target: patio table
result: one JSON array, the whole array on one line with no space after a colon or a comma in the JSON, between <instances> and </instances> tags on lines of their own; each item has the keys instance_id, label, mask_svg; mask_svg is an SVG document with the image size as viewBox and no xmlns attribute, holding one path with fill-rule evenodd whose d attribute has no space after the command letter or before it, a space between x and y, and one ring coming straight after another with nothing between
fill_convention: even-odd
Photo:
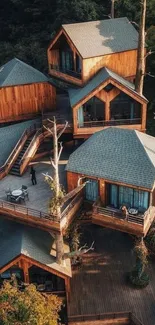
<instances>
[{"instance_id":1,"label":"patio table","mask_svg":"<svg viewBox=\"0 0 155 325\"><path fill-rule=\"evenodd\" d=\"M12 193L13 196L18 197L21 195L22 195L22 190L18 189L19 190L13 190Z\"/></svg>"}]
</instances>

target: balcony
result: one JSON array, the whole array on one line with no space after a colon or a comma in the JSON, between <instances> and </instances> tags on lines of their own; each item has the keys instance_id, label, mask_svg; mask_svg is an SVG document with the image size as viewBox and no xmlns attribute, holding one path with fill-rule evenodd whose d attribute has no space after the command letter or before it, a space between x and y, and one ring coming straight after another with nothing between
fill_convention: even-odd
<instances>
[{"instance_id":1,"label":"balcony","mask_svg":"<svg viewBox=\"0 0 155 325\"><path fill-rule=\"evenodd\" d=\"M82 74L79 72L73 70L65 69L64 69L58 65L56 65L50 64L50 72L53 74L54 71L57 72L70 76L77 79L81 80ZM60 76L61 78L61 75Z\"/></svg>"},{"instance_id":2,"label":"balcony","mask_svg":"<svg viewBox=\"0 0 155 325\"><path fill-rule=\"evenodd\" d=\"M79 122L78 124L78 128L84 128L101 127L115 126L124 125L132 125L141 124L141 118L135 118L133 119L127 119L111 120L107 121L103 120L100 121L96 120L87 121L80 124Z\"/></svg>"},{"instance_id":3,"label":"balcony","mask_svg":"<svg viewBox=\"0 0 155 325\"><path fill-rule=\"evenodd\" d=\"M147 233L154 219L155 213L155 207L151 206L149 208L145 213L138 213L137 215L133 215L128 213L125 216L121 210L112 208L113 207L103 207L97 202L95 202L93 206L92 217L92 223L100 225L106 227L129 233L138 236L145 236Z\"/></svg>"}]
</instances>

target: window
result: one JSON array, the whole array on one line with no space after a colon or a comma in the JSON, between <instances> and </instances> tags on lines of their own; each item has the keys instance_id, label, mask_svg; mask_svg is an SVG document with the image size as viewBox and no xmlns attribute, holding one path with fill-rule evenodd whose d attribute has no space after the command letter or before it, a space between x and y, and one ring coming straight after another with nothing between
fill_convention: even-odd
<instances>
[{"instance_id":1,"label":"window","mask_svg":"<svg viewBox=\"0 0 155 325\"><path fill-rule=\"evenodd\" d=\"M120 206L124 205L128 208L130 207L134 207L138 209L140 212L144 212L148 208L149 204L149 193L145 191L138 190L128 187L124 186L120 186L112 184L111 183L109 187L110 191L109 200L109 204L115 207L116 208L120 208Z\"/></svg>"},{"instance_id":2,"label":"window","mask_svg":"<svg viewBox=\"0 0 155 325\"><path fill-rule=\"evenodd\" d=\"M99 194L98 189L98 181L90 179L85 180L87 181L85 188L85 194L86 200L92 201L96 201L98 197Z\"/></svg>"}]
</instances>

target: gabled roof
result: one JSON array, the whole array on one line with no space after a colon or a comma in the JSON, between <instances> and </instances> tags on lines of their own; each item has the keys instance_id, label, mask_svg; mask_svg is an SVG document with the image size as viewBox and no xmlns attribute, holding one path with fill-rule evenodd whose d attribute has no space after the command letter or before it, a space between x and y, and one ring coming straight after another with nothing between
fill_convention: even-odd
<instances>
[{"instance_id":1,"label":"gabled roof","mask_svg":"<svg viewBox=\"0 0 155 325\"><path fill-rule=\"evenodd\" d=\"M110 127L93 135L86 141L70 156L66 169L68 171L101 178L116 182L120 182L145 188L151 190L155 180L155 138L146 134L134 130L130 130L113 127Z\"/></svg>"},{"instance_id":2,"label":"gabled roof","mask_svg":"<svg viewBox=\"0 0 155 325\"><path fill-rule=\"evenodd\" d=\"M51 268L51 274L53 269L67 276L71 276L71 272L70 267L66 267L62 265L57 265L55 257L50 255L51 250L54 240L50 234L41 230L33 228L11 221L1 218L0 221L0 269L5 265L6 265L12 260L19 256L21 254L34 260Z\"/></svg>"},{"instance_id":3,"label":"gabled roof","mask_svg":"<svg viewBox=\"0 0 155 325\"><path fill-rule=\"evenodd\" d=\"M61 25L83 58L95 57L108 54L130 50L137 49L138 45L138 34L136 30L126 17L118 18L98 21L94 21L81 23L69 24Z\"/></svg>"},{"instance_id":4,"label":"gabled roof","mask_svg":"<svg viewBox=\"0 0 155 325\"><path fill-rule=\"evenodd\" d=\"M42 82L47 82L48 78L42 73L36 69L20 60L16 58L14 58L2 66L0 68L0 87L11 86L28 84Z\"/></svg>"},{"instance_id":5,"label":"gabled roof","mask_svg":"<svg viewBox=\"0 0 155 325\"><path fill-rule=\"evenodd\" d=\"M73 107L78 104L81 100L88 96L92 91L96 89L103 83L107 80L110 79L112 79L128 89L138 96L146 101L148 100L142 95L142 96L135 91L135 85L107 68L103 68L82 88L70 88L68 89L71 106Z\"/></svg>"}]
</instances>

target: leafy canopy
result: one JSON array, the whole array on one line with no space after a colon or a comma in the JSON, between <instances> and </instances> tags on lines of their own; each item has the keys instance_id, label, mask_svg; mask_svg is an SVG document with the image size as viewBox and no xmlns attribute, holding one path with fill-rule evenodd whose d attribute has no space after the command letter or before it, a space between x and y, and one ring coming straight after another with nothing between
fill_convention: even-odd
<instances>
[{"instance_id":1,"label":"leafy canopy","mask_svg":"<svg viewBox=\"0 0 155 325\"><path fill-rule=\"evenodd\" d=\"M52 295L42 294L36 290L35 286L31 284L26 287L24 291L20 291L14 278L12 281L4 281L2 288L0 290L0 325L57 325L58 313L60 310L62 302L61 299L56 296Z\"/></svg>"}]
</instances>

